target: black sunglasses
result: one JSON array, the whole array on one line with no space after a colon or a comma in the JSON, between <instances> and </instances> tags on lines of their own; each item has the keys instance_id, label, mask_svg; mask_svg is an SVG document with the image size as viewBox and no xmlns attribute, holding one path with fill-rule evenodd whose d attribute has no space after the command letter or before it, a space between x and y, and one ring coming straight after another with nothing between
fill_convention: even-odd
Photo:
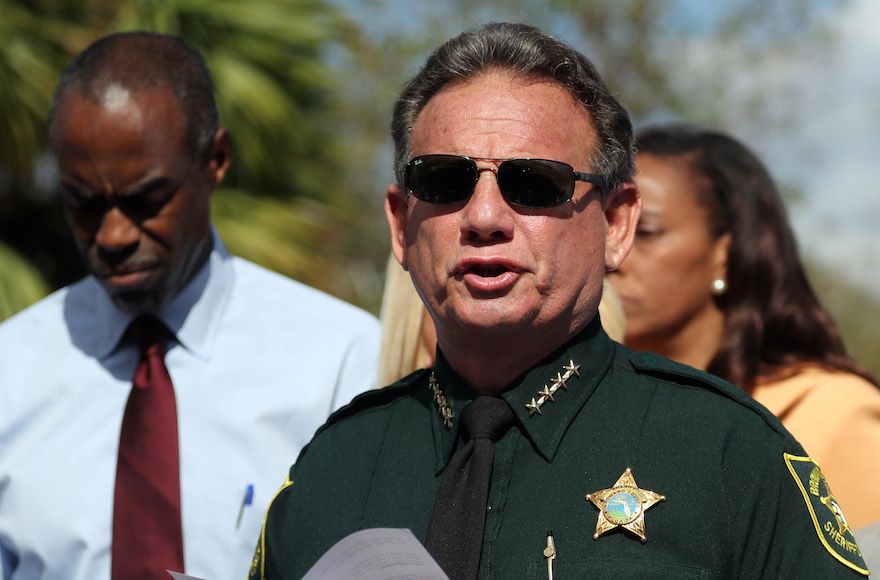
<instances>
[{"instance_id":1,"label":"black sunglasses","mask_svg":"<svg viewBox=\"0 0 880 580\"><path fill-rule=\"evenodd\" d=\"M504 159L472 158L464 156L443 154L416 156L405 166L404 185L410 193L420 200L435 204L450 204L466 201L472 194L483 170L495 173L498 185L504 199L512 205L530 208L547 208L557 206L569 201L573 196L575 181L589 182L598 188L603 195L608 186L602 176L575 171L573 167L563 162L543 159ZM475 160L498 162L497 168L479 168Z\"/></svg>"}]
</instances>

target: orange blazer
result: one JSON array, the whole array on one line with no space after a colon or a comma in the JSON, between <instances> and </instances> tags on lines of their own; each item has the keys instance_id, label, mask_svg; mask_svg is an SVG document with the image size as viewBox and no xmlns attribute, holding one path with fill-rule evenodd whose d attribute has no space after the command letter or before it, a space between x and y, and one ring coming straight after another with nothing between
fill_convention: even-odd
<instances>
[{"instance_id":1,"label":"orange blazer","mask_svg":"<svg viewBox=\"0 0 880 580\"><path fill-rule=\"evenodd\" d=\"M770 380L760 381L751 395L777 416L821 468L836 499L843 509L851 529L855 530L880 520L880 389L856 375L843 372L832 372L814 367L806 367L791 377L775 381Z\"/></svg>"}]
</instances>

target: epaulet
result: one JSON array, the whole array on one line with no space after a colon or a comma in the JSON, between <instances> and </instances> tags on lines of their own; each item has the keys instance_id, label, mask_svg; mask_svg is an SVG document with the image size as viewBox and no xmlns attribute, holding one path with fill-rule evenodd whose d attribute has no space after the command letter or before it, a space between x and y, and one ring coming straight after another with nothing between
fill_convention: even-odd
<instances>
[{"instance_id":1,"label":"epaulet","mask_svg":"<svg viewBox=\"0 0 880 580\"><path fill-rule=\"evenodd\" d=\"M721 378L695 368L672 360L664 356L649 352L631 351L629 358L633 367L636 372L647 374L661 378L665 377L688 386L707 388L745 403L751 399L742 390Z\"/></svg>"},{"instance_id":2,"label":"epaulet","mask_svg":"<svg viewBox=\"0 0 880 580\"><path fill-rule=\"evenodd\" d=\"M427 376L431 369L420 369L383 388L370 390L356 396L351 402L332 413L323 426L319 428L316 434L336 422L347 417L355 415L368 409L379 407L387 404L405 394L421 381L427 383Z\"/></svg>"},{"instance_id":3,"label":"epaulet","mask_svg":"<svg viewBox=\"0 0 880 580\"><path fill-rule=\"evenodd\" d=\"M748 395L745 391L717 376L677 362L660 355L648 352L630 351L629 358L633 368L636 372L646 374L678 384L685 386L709 390L736 402L762 417L770 427L785 437L793 440L792 436L782 425L778 418Z\"/></svg>"}]
</instances>

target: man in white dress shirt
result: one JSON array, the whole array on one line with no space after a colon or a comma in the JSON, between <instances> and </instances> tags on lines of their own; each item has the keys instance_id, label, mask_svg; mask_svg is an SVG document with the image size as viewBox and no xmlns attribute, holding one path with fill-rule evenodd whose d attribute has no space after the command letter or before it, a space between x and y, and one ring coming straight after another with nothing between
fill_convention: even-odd
<instances>
[{"instance_id":1,"label":"man in white dress shirt","mask_svg":"<svg viewBox=\"0 0 880 580\"><path fill-rule=\"evenodd\" d=\"M298 451L332 410L374 384L379 328L373 316L315 290L227 254L209 219L209 197L229 167L229 137L218 124L210 77L201 57L178 38L150 33L129 33L105 37L73 60L60 79L50 118L51 143L58 159L65 208L74 238L92 275L61 290L0 325L0 562L3 578L99 579L110 578L115 484L122 421L140 354L127 331L132 320L146 313L158 319L173 333L165 358L176 401L179 449L180 513L186 573L214 580L245 577L264 511Z\"/></svg>"}]
</instances>

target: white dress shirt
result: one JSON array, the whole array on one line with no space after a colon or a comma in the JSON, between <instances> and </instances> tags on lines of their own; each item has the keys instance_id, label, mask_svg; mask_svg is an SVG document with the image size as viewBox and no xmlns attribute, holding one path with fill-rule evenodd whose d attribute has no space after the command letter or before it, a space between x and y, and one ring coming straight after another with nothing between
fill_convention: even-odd
<instances>
[{"instance_id":1,"label":"white dress shirt","mask_svg":"<svg viewBox=\"0 0 880 580\"><path fill-rule=\"evenodd\" d=\"M170 346L165 360L175 387L179 428L182 519L186 573L211 580L246 577L265 509L300 450L332 411L375 383L379 327L374 317L339 300L243 260L228 256L217 236L208 264L159 315L178 340ZM90 277L59 291L0 325L0 559L3 579L66 579L99 580L109 578L112 517L118 444L122 418L137 360L136 348L120 340L133 316L117 309L95 279ZM253 500L238 518L248 485L253 486Z\"/></svg>"}]
</instances>

